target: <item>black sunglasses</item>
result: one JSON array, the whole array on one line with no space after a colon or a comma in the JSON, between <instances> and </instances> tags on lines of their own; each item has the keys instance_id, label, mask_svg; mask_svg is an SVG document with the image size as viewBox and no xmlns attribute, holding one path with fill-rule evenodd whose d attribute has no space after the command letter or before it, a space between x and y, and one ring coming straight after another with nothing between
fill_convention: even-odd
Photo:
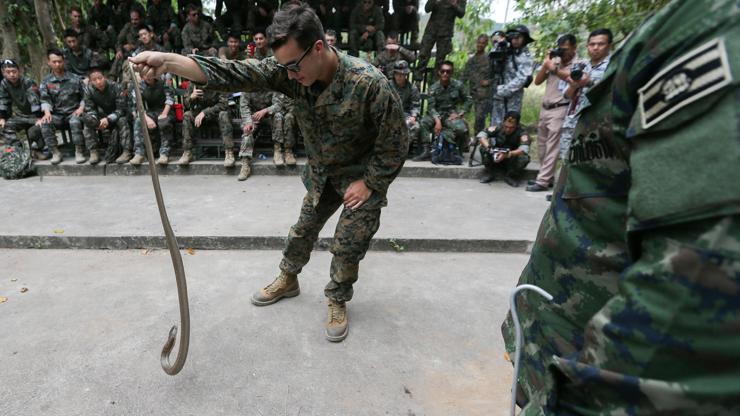
<instances>
[{"instance_id":1,"label":"black sunglasses","mask_svg":"<svg viewBox=\"0 0 740 416\"><path fill-rule=\"evenodd\" d=\"M293 63L283 64L277 64L278 67L296 73L300 72L301 69L299 63L306 57L313 47L313 44L306 49L302 55L297 61Z\"/></svg>"},{"instance_id":2,"label":"black sunglasses","mask_svg":"<svg viewBox=\"0 0 740 416\"><path fill-rule=\"evenodd\" d=\"M450 70L446 70L448 69L442 70L442 69L438 71L442 74L450 74L454 71Z\"/></svg>"}]
</instances>

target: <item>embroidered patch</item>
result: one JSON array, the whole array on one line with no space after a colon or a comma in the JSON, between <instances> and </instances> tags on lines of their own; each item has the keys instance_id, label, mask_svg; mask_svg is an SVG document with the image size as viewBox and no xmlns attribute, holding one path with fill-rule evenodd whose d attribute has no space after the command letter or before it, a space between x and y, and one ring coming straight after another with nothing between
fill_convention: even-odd
<instances>
[{"instance_id":1,"label":"embroidered patch","mask_svg":"<svg viewBox=\"0 0 740 416\"><path fill-rule=\"evenodd\" d=\"M730 84L732 77L724 42L724 38L717 38L683 55L658 73L644 86L639 91L639 108L641 115L643 129L648 129L683 107Z\"/></svg>"}]
</instances>

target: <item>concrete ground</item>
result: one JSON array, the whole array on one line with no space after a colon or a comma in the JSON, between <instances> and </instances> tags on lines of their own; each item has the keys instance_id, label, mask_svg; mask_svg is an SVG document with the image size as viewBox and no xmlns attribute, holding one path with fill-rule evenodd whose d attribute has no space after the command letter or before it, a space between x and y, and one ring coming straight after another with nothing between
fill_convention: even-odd
<instances>
[{"instance_id":1,"label":"concrete ground","mask_svg":"<svg viewBox=\"0 0 740 416\"><path fill-rule=\"evenodd\" d=\"M318 251L302 274L302 295L261 309L248 304L248 296L273 278L281 254L276 251L183 251L191 307L192 333L189 358L181 374L171 377L160 369L159 353L170 326L178 320L176 288L167 251L0 250L0 297L7 299L0 304L0 415L384 415L504 415L508 412L511 365L505 361L499 327L508 308L507 296L528 258L522 254L404 253L370 252L363 262L353 301L349 305L351 328L345 343L333 344L323 339L324 289L331 255ZM70 233L91 222L113 230L135 217L118 217L116 208L142 208L135 226L147 231L156 218L148 201L153 199L144 180L127 187L115 181L119 195L110 201L103 185L95 181L77 183L66 199L59 200L53 190L61 184L47 179L28 188L24 203L4 198L3 232L23 221L23 226L41 233L60 226ZM263 213L250 206L257 180L244 187L243 198L219 215L216 202L224 192L220 189L208 195L194 193L188 196L201 202L203 222L225 228L226 219L249 215L255 228L267 227ZM184 183L181 191L168 179L163 182L175 223L182 227L202 226L186 220ZM399 182L394 189L397 197L386 216L386 223L401 225L401 194L413 188L417 199L427 198L419 183ZM468 200L460 220L491 212L494 203L483 195ZM297 203L277 192L269 206L277 212L288 209L287 221L292 220ZM4 191L30 185L31 181L1 182ZM445 185L472 193L478 183ZM78 202L78 211L73 213L67 200ZM34 209L43 213L34 221Z\"/></svg>"}]
</instances>

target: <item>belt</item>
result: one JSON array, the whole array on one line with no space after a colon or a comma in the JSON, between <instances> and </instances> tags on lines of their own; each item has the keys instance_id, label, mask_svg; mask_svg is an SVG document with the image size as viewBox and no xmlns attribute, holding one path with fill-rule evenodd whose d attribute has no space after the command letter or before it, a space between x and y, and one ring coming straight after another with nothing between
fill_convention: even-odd
<instances>
[{"instance_id":1,"label":"belt","mask_svg":"<svg viewBox=\"0 0 740 416\"><path fill-rule=\"evenodd\" d=\"M548 110L564 106L567 106L571 104L568 102L564 102L566 103L559 103L548 105L543 103L542 107L547 110Z\"/></svg>"}]
</instances>

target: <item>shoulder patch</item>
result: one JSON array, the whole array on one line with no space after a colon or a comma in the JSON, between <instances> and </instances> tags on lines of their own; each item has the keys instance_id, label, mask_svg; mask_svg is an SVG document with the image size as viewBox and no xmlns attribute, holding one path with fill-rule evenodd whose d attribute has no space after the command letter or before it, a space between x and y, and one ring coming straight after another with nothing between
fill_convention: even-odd
<instances>
[{"instance_id":1,"label":"shoulder patch","mask_svg":"<svg viewBox=\"0 0 740 416\"><path fill-rule=\"evenodd\" d=\"M658 73L639 90L639 108L643 129L648 129L683 107L730 84L732 80L732 76L723 38L717 38L684 54Z\"/></svg>"}]
</instances>

